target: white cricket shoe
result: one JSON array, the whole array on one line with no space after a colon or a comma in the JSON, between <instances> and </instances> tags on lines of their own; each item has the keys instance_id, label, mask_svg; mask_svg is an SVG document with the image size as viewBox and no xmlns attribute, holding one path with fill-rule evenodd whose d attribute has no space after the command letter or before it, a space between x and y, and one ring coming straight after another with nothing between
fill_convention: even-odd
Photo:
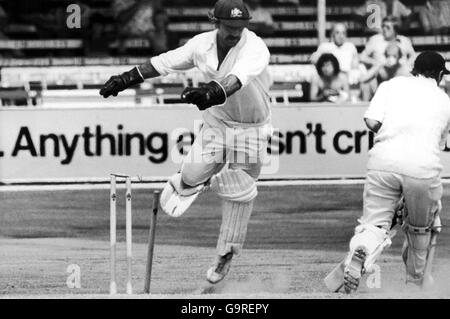
<instances>
[{"instance_id":1,"label":"white cricket shoe","mask_svg":"<svg viewBox=\"0 0 450 319\"><path fill-rule=\"evenodd\" d=\"M358 247L354 252L350 262L344 269L344 289L347 294L351 293L356 291L359 285L361 277L364 272L364 265L367 254L364 247Z\"/></svg>"},{"instance_id":2,"label":"white cricket shoe","mask_svg":"<svg viewBox=\"0 0 450 319\"><path fill-rule=\"evenodd\" d=\"M223 256L218 256L214 266L208 269L207 272L207 281L211 283L211 284L215 284L219 282L224 279L224 278L228 273L231 265L231 261L233 256L233 252L230 252Z\"/></svg>"}]
</instances>

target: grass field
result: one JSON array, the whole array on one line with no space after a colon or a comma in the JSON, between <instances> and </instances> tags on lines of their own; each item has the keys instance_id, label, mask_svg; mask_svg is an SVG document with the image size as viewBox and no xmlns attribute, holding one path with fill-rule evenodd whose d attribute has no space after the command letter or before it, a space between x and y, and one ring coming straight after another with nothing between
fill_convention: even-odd
<instances>
[{"instance_id":1,"label":"grass field","mask_svg":"<svg viewBox=\"0 0 450 319\"><path fill-rule=\"evenodd\" d=\"M175 220L161 213L158 217L151 298L223 298L238 297L289 298L390 298L428 297L450 298L450 283L448 277L450 270L450 234L445 226L439 240L435 266L436 288L426 294L404 284L404 271L400 256L402 233L395 238L393 246L384 253L377 264L381 267L381 289L370 289L363 283L359 292L350 296L328 293L322 279L344 255L362 206L362 185L357 185L261 187L252 218L249 225L246 245L242 255L234 260L228 279L209 295L199 294L206 284L205 271L214 259L214 249L221 218L219 199L212 193L203 194L185 215ZM5 297L43 296L68 297L103 296L108 293L109 277L109 190L0 192L0 296ZM136 293L141 293L143 288L151 198L151 190L139 189L133 192L133 282ZM118 249L119 289L124 292L125 274L125 252L124 242L125 231L123 190L119 190L118 211L118 238L121 242ZM81 289L67 288L67 266L77 264L81 269ZM443 199L444 211L442 218L444 225L448 224L449 216L444 209L450 206L450 193L446 191Z\"/></svg>"}]
</instances>

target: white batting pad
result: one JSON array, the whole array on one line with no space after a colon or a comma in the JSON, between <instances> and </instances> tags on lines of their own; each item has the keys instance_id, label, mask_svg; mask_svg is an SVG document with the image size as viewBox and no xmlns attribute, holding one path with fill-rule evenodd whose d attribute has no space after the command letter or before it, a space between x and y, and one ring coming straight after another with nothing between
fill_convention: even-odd
<instances>
[{"instance_id":1,"label":"white batting pad","mask_svg":"<svg viewBox=\"0 0 450 319\"><path fill-rule=\"evenodd\" d=\"M351 259L351 257L356 248L361 246L364 247L367 252L367 256L365 266L366 270L370 268L385 248L389 247L392 243L391 238L396 234L395 230L390 232L372 225L370 224L360 224L355 229L355 234L352 238L350 242L350 252L347 257L345 261L345 265L348 265Z\"/></svg>"},{"instance_id":2,"label":"white batting pad","mask_svg":"<svg viewBox=\"0 0 450 319\"><path fill-rule=\"evenodd\" d=\"M248 202L240 202L225 200L223 200L221 227L217 244L217 249L218 255L223 256L229 252L233 252L233 254L239 255L245 240L249 221L253 208L254 199Z\"/></svg>"},{"instance_id":3,"label":"white batting pad","mask_svg":"<svg viewBox=\"0 0 450 319\"><path fill-rule=\"evenodd\" d=\"M185 213L185 212L191 205L198 196L203 189L205 185L200 185L196 187L192 188L183 188L181 180L181 174L177 173L170 178L166 184L161 194L160 199L160 205L163 211L170 216L174 217L178 217Z\"/></svg>"},{"instance_id":4,"label":"white batting pad","mask_svg":"<svg viewBox=\"0 0 450 319\"><path fill-rule=\"evenodd\" d=\"M249 202L254 199L257 195L257 189L255 180L245 172L240 169L232 170L234 169L225 169L211 178L210 189L215 192L222 198L226 200L234 201L239 202Z\"/></svg>"}]
</instances>

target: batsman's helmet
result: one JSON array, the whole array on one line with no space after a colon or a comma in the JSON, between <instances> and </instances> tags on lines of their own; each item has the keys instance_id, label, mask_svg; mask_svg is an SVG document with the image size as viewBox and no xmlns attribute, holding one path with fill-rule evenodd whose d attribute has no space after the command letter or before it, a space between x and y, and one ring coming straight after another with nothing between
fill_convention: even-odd
<instances>
[{"instance_id":1,"label":"batsman's helmet","mask_svg":"<svg viewBox=\"0 0 450 319\"><path fill-rule=\"evenodd\" d=\"M438 53L434 51L425 51L418 55L414 63L413 74L425 74L431 72L439 72L443 71L444 74L450 74L450 71L446 67L445 59Z\"/></svg>"}]
</instances>

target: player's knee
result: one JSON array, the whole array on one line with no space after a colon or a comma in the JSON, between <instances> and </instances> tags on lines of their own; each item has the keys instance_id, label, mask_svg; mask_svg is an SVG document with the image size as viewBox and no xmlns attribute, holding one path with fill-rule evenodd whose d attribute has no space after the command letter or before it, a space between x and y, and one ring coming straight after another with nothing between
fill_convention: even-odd
<instances>
[{"instance_id":1,"label":"player's knee","mask_svg":"<svg viewBox=\"0 0 450 319\"><path fill-rule=\"evenodd\" d=\"M199 174L194 170L190 170L184 169L181 173L182 181L184 185L191 187L195 187L199 185L204 183L205 181L204 177Z\"/></svg>"},{"instance_id":2,"label":"player's knee","mask_svg":"<svg viewBox=\"0 0 450 319\"><path fill-rule=\"evenodd\" d=\"M240 169L225 169L218 174L213 176L211 180L211 189L217 193L220 197L226 200L238 202L248 202L253 200L257 195L257 191L256 182L254 178L247 173Z\"/></svg>"},{"instance_id":3,"label":"player's knee","mask_svg":"<svg viewBox=\"0 0 450 319\"><path fill-rule=\"evenodd\" d=\"M249 176L255 180L257 180L258 179L261 172L262 167L261 163L249 164L230 163L230 170L241 170L248 174Z\"/></svg>"},{"instance_id":4,"label":"player's knee","mask_svg":"<svg viewBox=\"0 0 450 319\"><path fill-rule=\"evenodd\" d=\"M408 220L406 220L404 226L403 224L403 229L405 233L408 243L409 248L419 251L422 250L426 251L429 247L431 235L431 225L423 226L417 226L410 224Z\"/></svg>"}]
</instances>

